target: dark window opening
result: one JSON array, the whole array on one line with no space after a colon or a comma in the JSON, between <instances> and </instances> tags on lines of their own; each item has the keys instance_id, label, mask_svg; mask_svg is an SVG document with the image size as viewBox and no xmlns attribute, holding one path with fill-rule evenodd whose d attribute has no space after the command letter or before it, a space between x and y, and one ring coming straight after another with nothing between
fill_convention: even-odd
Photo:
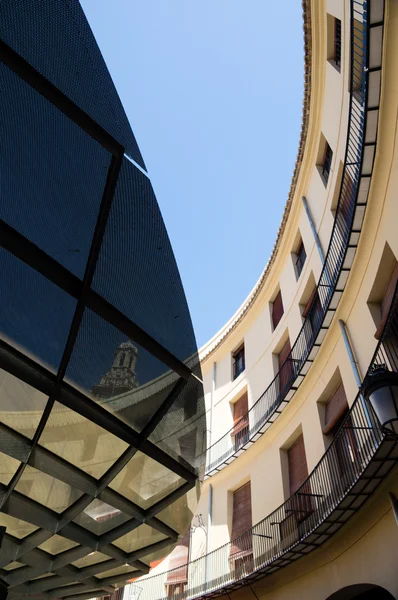
<instances>
[{"instance_id":1,"label":"dark window opening","mask_svg":"<svg viewBox=\"0 0 398 600\"><path fill-rule=\"evenodd\" d=\"M307 303L304 308L302 316L307 319L306 334L308 331L308 343L313 343L313 335L318 332L323 318L323 311L317 287L315 287Z\"/></svg>"},{"instance_id":2,"label":"dark window opening","mask_svg":"<svg viewBox=\"0 0 398 600\"><path fill-rule=\"evenodd\" d=\"M274 329L276 328L282 317L284 313L284 309L282 300L281 291L279 291L275 298L273 302L272 309L272 321Z\"/></svg>"},{"instance_id":3,"label":"dark window opening","mask_svg":"<svg viewBox=\"0 0 398 600\"><path fill-rule=\"evenodd\" d=\"M127 353L122 353L120 357L119 364L119 366L123 366L126 354Z\"/></svg>"},{"instance_id":4,"label":"dark window opening","mask_svg":"<svg viewBox=\"0 0 398 600\"><path fill-rule=\"evenodd\" d=\"M242 343L242 346L232 354L233 362L233 379L236 379L245 369L245 359L244 346Z\"/></svg>"},{"instance_id":5,"label":"dark window opening","mask_svg":"<svg viewBox=\"0 0 398 600\"><path fill-rule=\"evenodd\" d=\"M323 160L321 166L321 170L322 176L326 185L328 182L331 167L333 155L333 152L328 143L326 141L326 146Z\"/></svg>"},{"instance_id":6,"label":"dark window opening","mask_svg":"<svg viewBox=\"0 0 398 600\"><path fill-rule=\"evenodd\" d=\"M297 278L299 277L303 269L306 258L306 253L304 245L302 241L302 239L296 252L296 258L295 263Z\"/></svg>"},{"instance_id":7,"label":"dark window opening","mask_svg":"<svg viewBox=\"0 0 398 600\"><path fill-rule=\"evenodd\" d=\"M334 58L336 66L340 66L341 62L341 20L340 20L336 18L335 21L335 27L334 48Z\"/></svg>"},{"instance_id":8,"label":"dark window opening","mask_svg":"<svg viewBox=\"0 0 398 600\"><path fill-rule=\"evenodd\" d=\"M292 381L293 375L293 364L292 359L290 355L291 351L290 340L289 337L286 342L280 351L278 356L279 372L279 392L280 396L284 396L287 392L290 387Z\"/></svg>"}]
</instances>

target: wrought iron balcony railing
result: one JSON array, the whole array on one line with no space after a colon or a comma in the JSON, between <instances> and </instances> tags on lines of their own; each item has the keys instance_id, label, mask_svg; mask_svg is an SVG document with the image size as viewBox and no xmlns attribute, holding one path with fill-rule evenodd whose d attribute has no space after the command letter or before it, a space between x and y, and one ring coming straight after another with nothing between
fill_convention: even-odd
<instances>
[{"instance_id":1,"label":"wrought iron balcony railing","mask_svg":"<svg viewBox=\"0 0 398 600\"><path fill-rule=\"evenodd\" d=\"M374 156L377 134L377 126L372 140L367 133L367 112L375 108L368 103L370 21L369 2L365 0L351 0L351 35L350 96L348 130L343 173L337 208L329 245L315 294L308 314L285 362L269 385L248 411L249 433L240 446L234 439L232 428L207 448L206 467L207 476L212 475L229 463L253 442L257 440L277 417L290 400L307 373L329 326L345 285L359 239L373 165L373 159L369 162L367 153L371 146ZM381 70L381 64L371 70Z\"/></svg>"}]
</instances>

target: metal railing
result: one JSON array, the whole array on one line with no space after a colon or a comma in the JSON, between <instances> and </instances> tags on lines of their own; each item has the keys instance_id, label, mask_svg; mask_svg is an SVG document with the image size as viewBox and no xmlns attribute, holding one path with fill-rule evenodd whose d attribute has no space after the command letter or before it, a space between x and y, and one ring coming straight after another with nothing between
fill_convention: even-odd
<instances>
[{"instance_id":1,"label":"metal railing","mask_svg":"<svg viewBox=\"0 0 398 600\"><path fill-rule=\"evenodd\" d=\"M308 314L285 362L269 385L248 411L247 418L249 425L249 441L253 438L270 418L278 415L282 403L297 378L311 351L319 333L333 296L341 273L349 242L359 189L359 182L363 158L366 121L367 71L368 54L367 50L368 36L367 20L368 16L366 0L351 0L351 55L350 78L350 99L347 140L343 173L337 208L329 245L315 295ZM236 453L237 449L232 428L207 449L206 474L210 473ZM320 301L321 311L315 306ZM361 20L361 29L356 25ZM286 371L290 375L286 379Z\"/></svg>"},{"instance_id":2,"label":"metal railing","mask_svg":"<svg viewBox=\"0 0 398 600\"><path fill-rule=\"evenodd\" d=\"M264 519L237 538L210 553L188 563L183 572L188 573L186 582L181 582L178 591L170 596L167 582L174 579L169 575L179 568L142 579L137 584L140 589L140 600L162 600L166 598L186 600L206 595L261 571L301 544L327 520L331 522L331 515L352 490L374 457L385 437L375 415L359 392L353 404L345 417L332 441L319 462L300 488L285 502ZM368 372L377 365L386 365L389 370L398 372L398 294L396 289L394 301L381 338L371 361ZM134 600L134 583L126 589L125 600Z\"/></svg>"}]
</instances>

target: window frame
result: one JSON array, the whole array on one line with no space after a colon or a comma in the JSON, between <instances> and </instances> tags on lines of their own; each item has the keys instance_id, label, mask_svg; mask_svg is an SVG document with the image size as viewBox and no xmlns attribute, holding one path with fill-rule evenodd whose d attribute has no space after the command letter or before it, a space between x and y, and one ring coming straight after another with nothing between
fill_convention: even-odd
<instances>
[{"instance_id":1,"label":"window frame","mask_svg":"<svg viewBox=\"0 0 398 600\"><path fill-rule=\"evenodd\" d=\"M231 353L232 359L232 381L236 380L245 370L246 367L245 362L245 346L243 341L238 348L233 352ZM240 363L241 367L237 367Z\"/></svg>"}]
</instances>

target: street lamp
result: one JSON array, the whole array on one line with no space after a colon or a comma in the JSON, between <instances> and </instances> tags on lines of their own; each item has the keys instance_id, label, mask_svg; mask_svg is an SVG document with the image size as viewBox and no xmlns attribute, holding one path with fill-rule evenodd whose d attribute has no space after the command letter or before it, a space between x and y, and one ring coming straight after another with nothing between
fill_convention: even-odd
<instances>
[{"instance_id":1,"label":"street lamp","mask_svg":"<svg viewBox=\"0 0 398 600\"><path fill-rule=\"evenodd\" d=\"M361 387L361 391L371 406L381 425L383 432L398 439L398 373L389 371L384 364L374 366L365 379Z\"/></svg>"}]
</instances>

